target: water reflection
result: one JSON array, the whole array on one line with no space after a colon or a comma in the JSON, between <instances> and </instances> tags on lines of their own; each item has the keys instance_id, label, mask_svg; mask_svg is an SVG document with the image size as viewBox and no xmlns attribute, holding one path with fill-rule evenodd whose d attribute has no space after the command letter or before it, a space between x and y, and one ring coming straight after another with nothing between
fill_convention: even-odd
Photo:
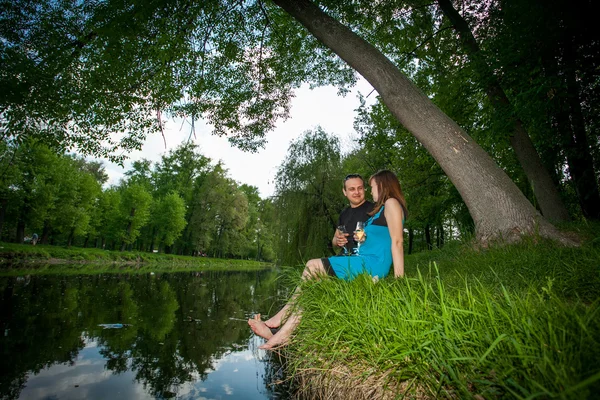
<instances>
[{"instance_id":1,"label":"water reflection","mask_svg":"<svg viewBox=\"0 0 600 400\"><path fill-rule=\"evenodd\" d=\"M158 275L34 276L1 278L0 341L0 397L9 399L70 398L209 398L213 399L226 398L262 399L286 397L284 387L270 385L277 367L265 361L267 356L258 350L259 340L252 335L245 321L254 312L268 313L275 300L282 297L282 288L273 271L229 272L175 273ZM100 325L117 323L125 326L110 329Z\"/></svg>"}]
</instances>

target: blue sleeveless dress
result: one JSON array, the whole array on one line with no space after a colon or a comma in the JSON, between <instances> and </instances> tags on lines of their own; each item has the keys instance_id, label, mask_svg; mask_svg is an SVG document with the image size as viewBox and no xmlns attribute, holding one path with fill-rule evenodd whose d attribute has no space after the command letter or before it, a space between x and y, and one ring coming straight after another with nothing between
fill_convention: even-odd
<instances>
[{"instance_id":1,"label":"blue sleeveless dress","mask_svg":"<svg viewBox=\"0 0 600 400\"><path fill-rule=\"evenodd\" d=\"M367 221L365 225L366 240L360 246L360 255L338 256L330 257L323 260L326 269L330 266L336 277L345 280L351 280L361 273L365 272L374 277L383 278L389 274L393 261L391 251L391 238L384 213L384 205L380 210Z\"/></svg>"}]
</instances>

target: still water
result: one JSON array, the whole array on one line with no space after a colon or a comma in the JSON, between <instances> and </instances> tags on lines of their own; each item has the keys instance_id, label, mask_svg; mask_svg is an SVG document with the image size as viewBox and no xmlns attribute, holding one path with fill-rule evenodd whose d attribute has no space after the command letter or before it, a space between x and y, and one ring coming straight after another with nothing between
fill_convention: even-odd
<instances>
[{"instance_id":1,"label":"still water","mask_svg":"<svg viewBox=\"0 0 600 400\"><path fill-rule=\"evenodd\" d=\"M289 389L273 382L282 381L281 360L257 348L263 341L252 334L245 320L257 312L267 315L277 309L285 293L276 272L265 270L256 272L197 272L153 274L51 275L0 277L0 399L140 399L163 398L192 399L286 399Z\"/></svg>"}]
</instances>

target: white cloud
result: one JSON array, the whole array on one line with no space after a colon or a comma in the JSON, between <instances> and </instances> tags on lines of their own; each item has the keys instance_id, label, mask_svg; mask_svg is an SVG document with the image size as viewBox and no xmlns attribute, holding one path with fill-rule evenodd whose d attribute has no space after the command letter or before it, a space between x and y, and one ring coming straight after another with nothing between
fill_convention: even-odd
<instances>
[{"instance_id":1,"label":"white cloud","mask_svg":"<svg viewBox=\"0 0 600 400\"><path fill-rule=\"evenodd\" d=\"M292 101L289 120L279 122L275 130L267 134L267 145L256 153L247 153L231 146L226 138L211 135L211 128L207 124L196 121L196 135L190 138L200 147L201 153L215 161L222 160L231 177L237 181L258 187L261 197L265 198L273 194L275 188L274 179L277 169L284 159L291 141L297 138L304 132L315 128L320 125L325 131L340 137L344 150L351 145L354 134L353 123L356 109L359 105L358 94L368 95L373 88L367 82L361 79L355 89L345 97L338 96L335 87L324 87L311 90L305 85L296 91L296 96ZM153 161L159 161L162 154L178 146L190 137L190 123L170 120L165 128L166 150L163 138L160 134L153 135L147 139L141 151L132 152L125 164L125 169L115 164L105 161L106 171L109 176L109 184L117 184L125 171L130 168L132 161L144 158ZM369 97L370 102L375 100L375 93Z\"/></svg>"},{"instance_id":2,"label":"white cloud","mask_svg":"<svg viewBox=\"0 0 600 400\"><path fill-rule=\"evenodd\" d=\"M222 387L225 394L229 395L233 395L233 388L228 384L223 384Z\"/></svg>"}]
</instances>

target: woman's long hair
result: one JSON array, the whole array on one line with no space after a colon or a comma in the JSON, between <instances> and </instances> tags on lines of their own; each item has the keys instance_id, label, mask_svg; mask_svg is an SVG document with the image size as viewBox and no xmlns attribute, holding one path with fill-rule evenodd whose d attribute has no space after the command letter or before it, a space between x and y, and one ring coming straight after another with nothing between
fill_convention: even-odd
<instances>
[{"instance_id":1,"label":"woman's long hair","mask_svg":"<svg viewBox=\"0 0 600 400\"><path fill-rule=\"evenodd\" d=\"M389 198L394 198L398 200L402 208L404 214L404 218L406 218L408 214L407 209L406 202L398 179L394 173L388 170L381 170L373 174L369 179L369 185L374 179L377 187L379 197L373 210L368 215L375 215Z\"/></svg>"}]
</instances>

